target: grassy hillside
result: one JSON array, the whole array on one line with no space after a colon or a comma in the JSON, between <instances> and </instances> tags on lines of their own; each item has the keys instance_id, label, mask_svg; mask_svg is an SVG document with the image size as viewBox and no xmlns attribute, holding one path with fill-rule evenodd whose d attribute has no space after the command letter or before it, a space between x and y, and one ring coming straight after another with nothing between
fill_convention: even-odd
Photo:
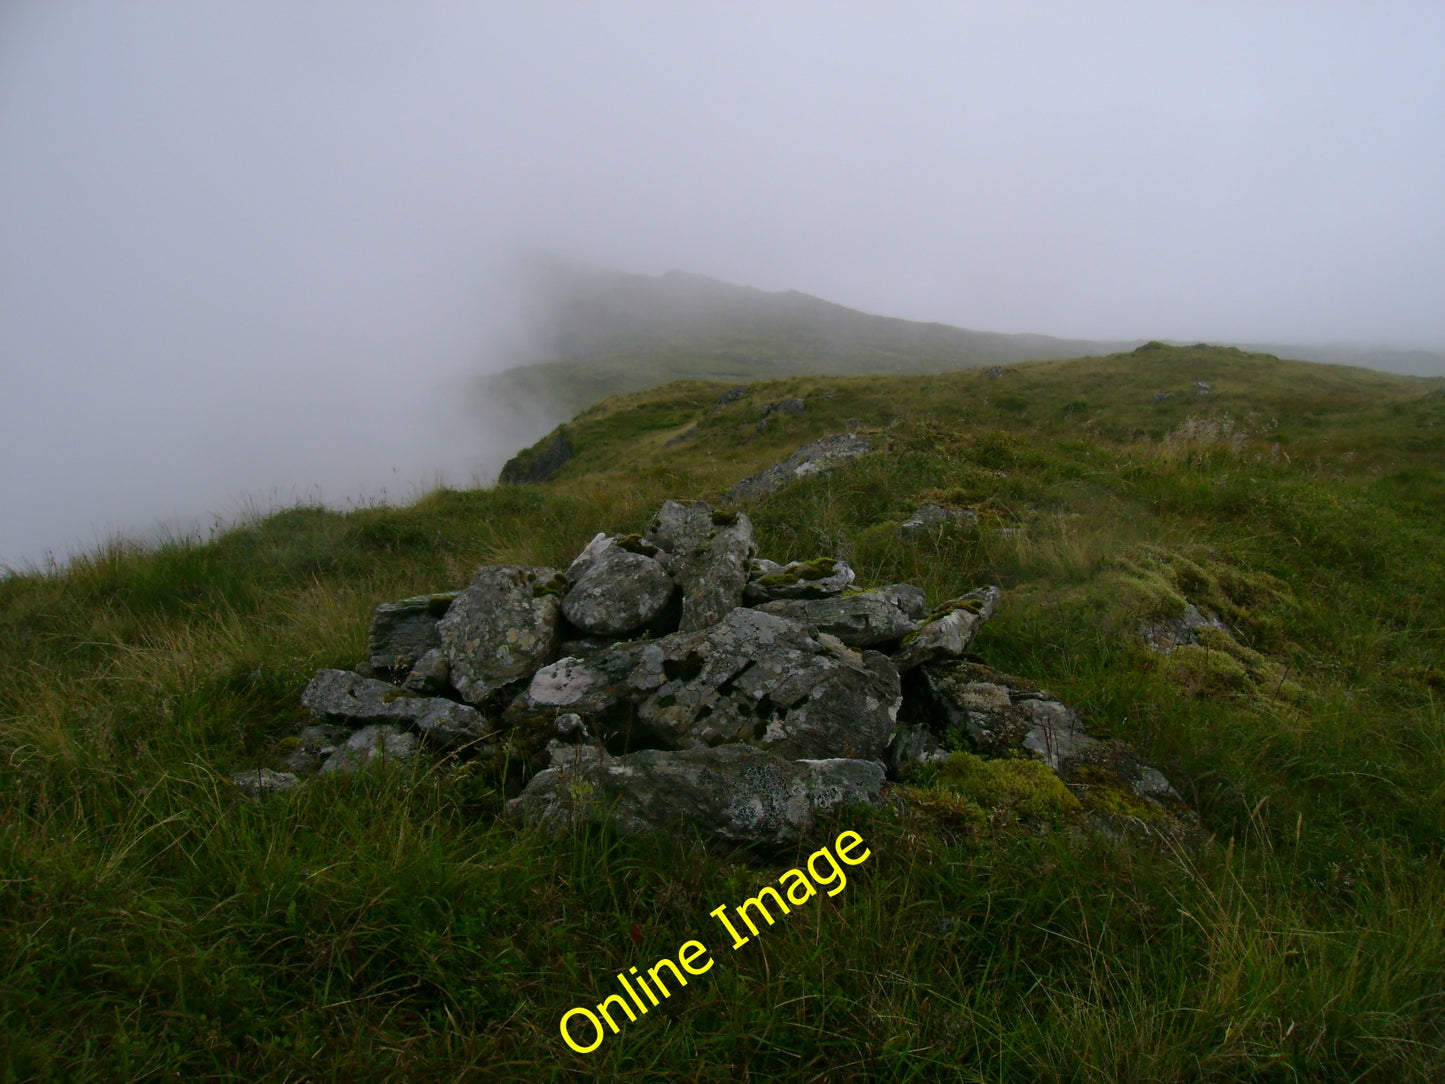
<instances>
[{"instance_id":1,"label":"grassy hillside","mask_svg":"<svg viewBox=\"0 0 1445 1084\"><path fill-rule=\"evenodd\" d=\"M1145 347L1125 355L909 377L788 377L714 410L724 383L684 382L597 403L567 426L575 457L542 485L433 494L407 509L285 511L205 543L104 550L55 575L0 578L0 1051L6 1079L119 1080L175 1075L194 1079L1083 1080L1431 1080L1445 1075L1445 711L1445 383L1204 348ZM721 853L681 839L551 838L499 821L503 787L464 763L315 780L294 794L257 804L237 797L225 773L266 763L300 721L298 695L315 668L356 664L376 602L462 584L478 563L565 564L595 531L638 531L663 498L718 495L806 441L848 427L874 435L875 452L746 506L767 557L846 556L865 585L910 580L942 599L987 581L1004 586L1002 607L974 645L980 660L1043 684L1079 710L1092 734L1128 740L1196 806L1217 843L1195 851L1107 838L994 801L986 823L904 803L839 818L872 852L838 896L818 899L734 953L707 913L746 898L808 854ZM558 1036L561 1014L611 993L617 973L674 954L689 937L709 942L716 966L588 1056L571 1053ZM1179 611L1186 599L1225 618L1238 642L1161 657L1142 646L1139 622ZM976 509L979 524L904 540L894 526L925 499ZM807 410L757 425L761 405L797 395Z\"/></svg>"},{"instance_id":2,"label":"grassy hillside","mask_svg":"<svg viewBox=\"0 0 1445 1084\"><path fill-rule=\"evenodd\" d=\"M1043 359L1066 359L1134 348L1140 341L1110 342L979 331L868 314L795 291L772 293L677 271L655 277L587 267L559 261L541 261L528 281L534 304L534 362L480 379L477 398L490 417L499 411L524 414L545 429L610 396L652 388L683 378L742 382L812 375L925 374ZM1333 345L1252 347L1291 357L1402 373L1445 375L1445 355L1427 351Z\"/></svg>"},{"instance_id":3,"label":"grassy hillside","mask_svg":"<svg viewBox=\"0 0 1445 1084\"><path fill-rule=\"evenodd\" d=\"M483 402L539 411L554 424L609 396L655 387L680 379L744 381L811 374L928 373L1045 358L1067 358L1135 345L1060 339L1042 335L991 333L867 314L795 291L772 293L677 271L653 277L556 262L539 264L529 282L536 297L536 362L482 379L478 391Z\"/></svg>"}]
</instances>

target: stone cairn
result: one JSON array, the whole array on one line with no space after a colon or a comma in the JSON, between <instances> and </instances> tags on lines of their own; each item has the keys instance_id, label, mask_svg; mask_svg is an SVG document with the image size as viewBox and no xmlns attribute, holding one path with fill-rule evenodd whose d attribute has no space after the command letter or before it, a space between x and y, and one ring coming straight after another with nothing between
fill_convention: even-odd
<instances>
[{"instance_id":1,"label":"stone cairn","mask_svg":"<svg viewBox=\"0 0 1445 1084\"><path fill-rule=\"evenodd\" d=\"M1101 742L1085 734L1078 715L1045 691L963 657L1000 600L998 587L984 586L930 609L923 590L906 583L856 590L852 568L830 557L782 565L758 557L747 515L668 500L640 535L595 536L566 570L509 565L482 567L463 590L384 603L376 608L369 632L369 666L317 672L300 699L310 718L280 772L259 768L232 777L250 795L290 789L305 775L352 772L372 762L408 760L427 748L440 755L483 759L510 787L509 811L521 822L559 827L602 820L627 833L694 828L722 842L785 845L806 837L817 816L839 807L877 802L889 777L914 764L947 760L946 736L963 737L978 756L1041 759L1077 794L1103 785L1159 816L1191 816L1167 780L1117 742Z\"/></svg>"}]
</instances>

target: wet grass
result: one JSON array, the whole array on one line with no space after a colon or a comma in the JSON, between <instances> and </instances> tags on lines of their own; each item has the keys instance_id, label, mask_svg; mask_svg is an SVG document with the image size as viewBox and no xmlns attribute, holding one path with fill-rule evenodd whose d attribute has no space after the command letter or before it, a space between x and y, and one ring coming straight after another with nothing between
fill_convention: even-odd
<instances>
[{"instance_id":1,"label":"wet grass","mask_svg":"<svg viewBox=\"0 0 1445 1084\"><path fill-rule=\"evenodd\" d=\"M724 385L685 383L598 404L569 426L578 456L542 486L431 494L408 509L295 509L247 524L209 543L113 544L54 573L0 577L0 1071L6 1080L248 1079L1029 1080L1430 1080L1445 1074L1445 884L1439 853L1445 826L1444 401L1439 384L1207 349L1162 349L1106 358L909 378L789 378L713 412ZM814 437L852 427L873 437L876 452L745 506L769 558L847 557L865 584L914 581L939 600L994 581L1007 593L975 647L982 661L1041 683L1081 712L1092 732L1129 741L1193 803L1217 843L1192 853L1106 838L1009 814L953 820L905 803L843 816L831 829L860 831L873 854L836 897L816 899L735 952L708 911L746 898L808 855L722 852L685 839L625 840L594 832L556 839L509 825L498 782L459 764L324 780L267 803L240 799L225 773L261 764L300 721L298 694L314 669L359 661L371 607L387 599L459 585L479 563L565 564L595 531L637 531L664 497L710 497ZM716 966L584 1057L561 1043L559 1017L617 990L616 973L651 965L693 937L709 945ZM1177 612L1184 599L1223 617L1233 644L1176 660L1143 648L1138 623ZM926 499L975 510L979 521L904 539L895 526ZM808 409L758 425L762 405L798 395Z\"/></svg>"}]
</instances>

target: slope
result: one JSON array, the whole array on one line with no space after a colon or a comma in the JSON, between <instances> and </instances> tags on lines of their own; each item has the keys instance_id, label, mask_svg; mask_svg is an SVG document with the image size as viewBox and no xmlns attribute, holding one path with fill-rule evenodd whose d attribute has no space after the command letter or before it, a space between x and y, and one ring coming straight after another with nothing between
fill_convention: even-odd
<instances>
[{"instance_id":1,"label":"slope","mask_svg":"<svg viewBox=\"0 0 1445 1084\"><path fill-rule=\"evenodd\" d=\"M757 384L719 407L725 383L684 382L598 403L566 427L576 454L543 484L435 493L409 508L286 511L209 541L100 551L60 574L0 579L0 920L11 933L0 952L0 1044L12 1076L107 1080L171 1074L210 1078L767 1079L1438 1079L1445 1069L1439 976L1445 968L1445 822L1442 609L1445 592L1445 384L1208 348L1146 347L1124 355L925 376L799 377ZM376 602L461 583L478 563L565 564L596 530L637 531L664 497L711 497L808 440L844 428L871 436L873 453L744 505L770 557L846 556L865 585L910 580L942 599L985 581L1003 585L1005 601L974 647L982 661L1044 684L1085 716L1091 733L1126 740L1179 786L1217 842L1191 853L1098 834L1080 821L1054 823L983 789L956 795L989 811L982 821L906 796L833 825L860 832L874 855L840 895L765 931L757 946L731 954L708 916L808 857L712 851L686 840L532 834L499 819L508 785L463 762L324 780L265 804L239 799L224 773L269 762L301 722L296 697L317 667L355 664ZM558 1019L696 936L713 945L717 965L588 1057L562 1046ZM1159 656L1140 639L1140 622L1176 615L1186 600L1223 618L1233 632L1202 650ZM926 499L974 510L978 523L905 538L896 523ZM797 396L806 409L760 420L762 405Z\"/></svg>"}]
</instances>

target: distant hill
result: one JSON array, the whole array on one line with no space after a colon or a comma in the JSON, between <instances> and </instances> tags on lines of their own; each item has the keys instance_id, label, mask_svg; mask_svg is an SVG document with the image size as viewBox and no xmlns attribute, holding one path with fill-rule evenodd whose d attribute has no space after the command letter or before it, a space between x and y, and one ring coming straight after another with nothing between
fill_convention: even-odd
<instances>
[{"instance_id":1,"label":"distant hill","mask_svg":"<svg viewBox=\"0 0 1445 1084\"><path fill-rule=\"evenodd\" d=\"M743 381L808 375L913 374L1118 352L1143 341L1109 342L977 331L863 313L798 291L768 292L679 271L651 277L548 260L535 268L531 288L537 302L535 339L539 363L514 368L482 379L481 394L487 401L529 414L539 414L553 425L608 396L640 390L680 379Z\"/></svg>"},{"instance_id":2,"label":"distant hill","mask_svg":"<svg viewBox=\"0 0 1445 1084\"><path fill-rule=\"evenodd\" d=\"M987 332L863 313L798 291L769 292L675 270L660 276L627 273L552 259L534 263L527 290L535 304L532 334L536 362L480 378L477 392L486 416L524 445L602 399L688 379L746 382L811 375L920 374L1118 353L1140 346L1144 340L1105 341ZM1251 352L1414 375L1445 375L1445 354L1351 345L1236 344Z\"/></svg>"}]
</instances>

